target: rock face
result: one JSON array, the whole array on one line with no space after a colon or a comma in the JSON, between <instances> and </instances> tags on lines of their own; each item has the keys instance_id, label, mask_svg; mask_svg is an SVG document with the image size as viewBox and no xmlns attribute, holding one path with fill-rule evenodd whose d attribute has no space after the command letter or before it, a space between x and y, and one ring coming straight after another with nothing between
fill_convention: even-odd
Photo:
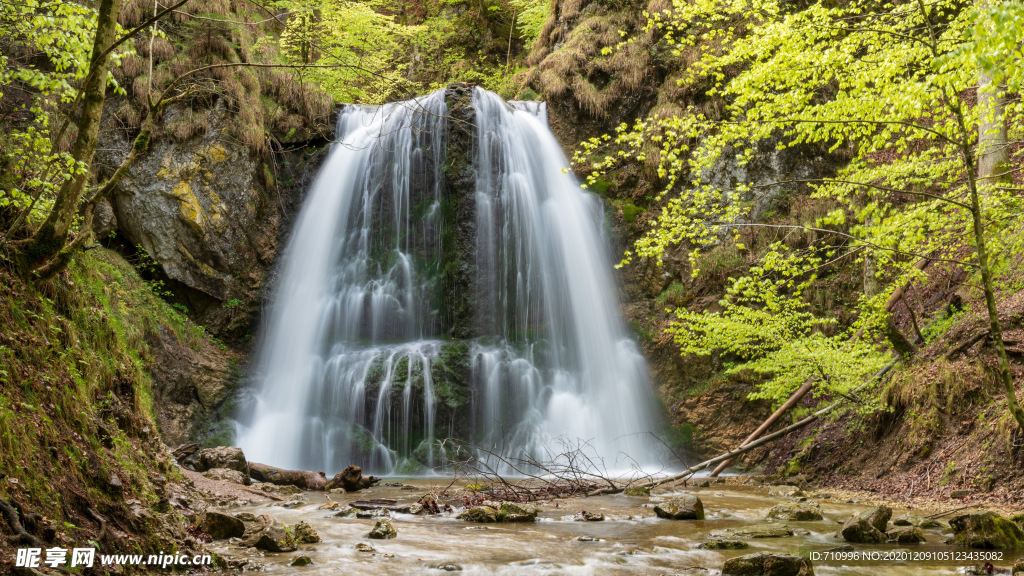
<instances>
[{"instance_id":1,"label":"rock face","mask_svg":"<svg viewBox=\"0 0 1024 576\"><path fill-rule=\"evenodd\" d=\"M777 519L791 521L818 521L823 519L820 507L815 503L799 503L779 504L770 509L767 515L767 519Z\"/></svg>"},{"instance_id":2,"label":"rock face","mask_svg":"<svg viewBox=\"0 0 1024 576\"><path fill-rule=\"evenodd\" d=\"M660 518L674 520L704 520L705 514L702 502L697 496L690 495L680 498L674 498L659 504L654 507L655 514Z\"/></svg>"},{"instance_id":3,"label":"rock face","mask_svg":"<svg viewBox=\"0 0 1024 576\"><path fill-rule=\"evenodd\" d=\"M954 534L954 540L956 544L973 548L994 549L1002 549L1019 547L1024 545L1024 531L1015 523L992 512L984 511L958 516L949 521Z\"/></svg>"},{"instance_id":4,"label":"rock face","mask_svg":"<svg viewBox=\"0 0 1024 576\"><path fill-rule=\"evenodd\" d=\"M847 521L839 532L847 542L862 543L886 543L886 528L892 513L891 509L886 506L880 506L865 511Z\"/></svg>"},{"instance_id":5,"label":"rock face","mask_svg":"<svg viewBox=\"0 0 1024 576\"><path fill-rule=\"evenodd\" d=\"M810 561L800 556L766 553L762 552L733 558L726 561L722 570L722 576L813 576L814 572Z\"/></svg>"},{"instance_id":6,"label":"rock face","mask_svg":"<svg viewBox=\"0 0 1024 576\"><path fill-rule=\"evenodd\" d=\"M373 476L363 477L360 466L349 465L341 472L335 475L331 480L326 483L324 489L329 490L342 488L347 492L353 492L368 488L381 480Z\"/></svg>"},{"instance_id":7,"label":"rock face","mask_svg":"<svg viewBox=\"0 0 1024 576\"><path fill-rule=\"evenodd\" d=\"M380 519L369 533L368 537L372 539L389 539L397 537L397 532L388 520Z\"/></svg>"},{"instance_id":8,"label":"rock face","mask_svg":"<svg viewBox=\"0 0 1024 576\"><path fill-rule=\"evenodd\" d=\"M215 512L206 512L199 517L196 523L196 527L200 530L210 535L213 539L218 540L236 537L243 537L245 530L245 526L241 520L231 516Z\"/></svg>"},{"instance_id":9,"label":"rock face","mask_svg":"<svg viewBox=\"0 0 1024 576\"><path fill-rule=\"evenodd\" d=\"M239 383L231 367L238 362L238 356L230 351L222 350L204 339L196 349L180 339L167 326L159 326L145 337L153 359L149 366L154 382L153 391L157 422L163 441L170 445L192 441L203 435L217 432L216 422L230 417L233 407L231 398Z\"/></svg>"},{"instance_id":10,"label":"rock face","mask_svg":"<svg viewBox=\"0 0 1024 576\"><path fill-rule=\"evenodd\" d=\"M277 187L272 185L272 169L265 166L262 158L232 138L225 137L223 127L230 121L225 110L211 114L211 128L203 135L181 142L168 137L154 137L147 153L136 159L110 196L119 233L131 247L141 246L155 262L177 300L186 305L201 324L220 335L248 333L253 324L266 277L278 249L280 219ZM131 143L114 140L115 152L108 152L104 159L109 165L118 163ZM173 122L182 109L172 107L165 112L164 122Z\"/></svg>"}]
</instances>

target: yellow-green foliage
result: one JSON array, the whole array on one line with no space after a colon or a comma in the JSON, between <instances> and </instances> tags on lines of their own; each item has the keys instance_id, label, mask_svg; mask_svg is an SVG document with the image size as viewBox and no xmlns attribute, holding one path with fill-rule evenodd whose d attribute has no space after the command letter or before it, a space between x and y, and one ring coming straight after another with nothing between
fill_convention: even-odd
<instances>
[{"instance_id":1,"label":"yellow-green foliage","mask_svg":"<svg viewBox=\"0 0 1024 576\"><path fill-rule=\"evenodd\" d=\"M205 337L203 331L152 293L127 262L114 253L98 247L73 260L66 272L38 287L1 268L0 322L5 326L0 339L0 469L18 483L0 482L0 496L16 499L52 519L76 524L81 521L83 495L101 512L114 499L134 496L150 506L157 502L148 477L154 470L164 470L153 417L152 382L147 367L151 360L146 337L163 328L197 349ZM107 483L114 473L124 482L124 496L109 493ZM78 539L72 527L70 537Z\"/></svg>"}]
</instances>

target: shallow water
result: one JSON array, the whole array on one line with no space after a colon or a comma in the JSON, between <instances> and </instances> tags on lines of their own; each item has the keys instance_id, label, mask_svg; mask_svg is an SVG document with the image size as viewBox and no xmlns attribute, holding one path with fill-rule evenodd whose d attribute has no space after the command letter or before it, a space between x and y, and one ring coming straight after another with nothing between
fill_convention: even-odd
<instances>
[{"instance_id":1,"label":"shallow water","mask_svg":"<svg viewBox=\"0 0 1024 576\"><path fill-rule=\"evenodd\" d=\"M229 555L249 555L254 562L265 564L268 574L392 574L443 574L442 565L461 566L461 574L493 574L642 575L655 574L718 575L726 558L763 551L785 553L817 553L846 543L833 535L846 518L869 507L865 504L850 504L812 496L811 500L820 504L825 520L814 522L784 522L799 534L793 537L766 539L745 539L751 548L733 551L711 551L696 548L710 533L729 528L765 523L764 517L773 505L791 500L768 496L764 488L730 485L713 485L708 488L684 489L702 498L708 519L701 521L673 521L658 519L651 508L660 499L682 494L683 490L657 494L650 499L620 495L569 499L538 503L542 511L535 524L475 524L455 519L455 515L425 516L393 514L391 521L399 536L390 540L371 540L366 536L377 520L334 517L334 511L316 509L327 501L323 492L303 493L304 505L289 510L278 503L230 507L226 513L250 512L270 515L289 526L304 520L317 529L323 543L301 546L298 552L261 555L220 541L217 551ZM813 563L817 575L907 576L917 574L962 574L968 562L876 561ZM342 503L371 498L393 498L402 503L413 503L429 490L445 487L438 478L401 479L407 487L379 487L353 494L330 494L331 499ZM917 545L854 545L857 551L965 552L969 550L941 544L949 535L948 530L924 530L928 543ZM605 514L604 522L575 522L572 515L583 510ZM314 564L301 568L287 566L297 555L309 555ZM355 551L359 542L371 545L377 553ZM1012 566L1012 558L1008 552L1004 562L994 562L997 568ZM893 518L908 510L895 508ZM933 511L913 510L921 516ZM453 507L461 501L453 497Z\"/></svg>"}]
</instances>

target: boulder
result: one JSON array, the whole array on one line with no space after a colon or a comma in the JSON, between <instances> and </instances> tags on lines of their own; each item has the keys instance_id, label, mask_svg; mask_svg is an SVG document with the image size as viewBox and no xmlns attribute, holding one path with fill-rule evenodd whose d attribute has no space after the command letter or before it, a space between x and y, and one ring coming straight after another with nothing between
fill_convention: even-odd
<instances>
[{"instance_id":1,"label":"boulder","mask_svg":"<svg viewBox=\"0 0 1024 576\"><path fill-rule=\"evenodd\" d=\"M722 576L813 576L814 572L809 560L800 556L761 552L729 559L725 563L722 570Z\"/></svg>"},{"instance_id":2,"label":"boulder","mask_svg":"<svg viewBox=\"0 0 1024 576\"><path fill-rule=\"evenodd\" d=\"M249 474L255 481L279 485L288 485L307 490L324 490L327 483L326 475L322 472L287 470L253 462L249 466Z\"/></svg>"},{"instance_id":3,"label":"boulder","mask_svg":"<svg viewBox=\"0 0 1024 576\"><path fill-rule=\"evenodd\" d=\"M958 516L949 521L954 534L954 542L959 545L973 548L994 549L1004 549L1024 546L1024 532L1017 524L990 511L983 511Z\"/></svg>"},{"instance_id":4,"label":"boulder","mask_svg":"<svg viewBox=\"0 0 1024 576\"><path fill-rule=\"evenodd\" d=\"M745 549L749 547L748 543L738 540L734 540L715 538L701 543L698 548L702 549L717 550L730 550Z\"/></svg>"},{"instance_id":5,"label":"boulder","mask_svg":"<svg viewBox=\"0 0 1024 576\"><path fill-rule=\"evenodd\" d=\"M213 468L202 473L204 477L215 480L224 481L245 485L250 485L250 480L248 475L238 471L226 468Z\"/></svg>"},{"instance_id":6,"label":"boulder","mask_svg":"<svg viewBox=\"0 0 1024 576\"><path fill-rule=\"evenodd\" d=\"M605 519L604 514L598 513L594 513L586 511L582 511L573 516L573 521L604 521Z\"/></svg>"},{"instance_id":7,"label":"boulder","mask_svg":"<svg viewBox=\"0 0 1024 576\"><path fill-rule=\"evenodd\" d=\"M300 567L305 566L311 565L312 561L310 557L305 555L301 555L294 558L289 565L290 566Z\"/></svg>"},{"instance_id":8,"label":"boulder","mask_svg":"<svg viewBox=\"0 0 1024 576\"><path fill-rule=\"evenodd\" d=\"M353 492L368 488L380 481L380 479L374 476L364 477L359 466L349 465L341 472L335 475L326 485L324 489L331 490L341 488L348 492Z\"/></svg>"},{"instance_id":9,"label":"boulder","mask_svg":"<svg viewBox=\"0 0 1024 576\"><path fill-rule=\"evenodd\" d=\"M501 503L498 509L497 518L499 522L511 522L515 523L524 522L534 522L539 512L537 508L532 507L528 508L515 503L506 501Z\"/></svg>"},{"instance_id":10,"label":"boulder","mask_svg":"<svg viewBox=\"0 0 1024 576\"><path fill-rule=\"evenodd\" d=\"M389 539L397 537L397 532L393 527L389 521L385 519L380 519L375 525L368 535L369 538L374 539Z\"/></svg>"},{"instance_id":11,"label":"boulder","mask_svg":"<svg viewBox=\"0 0 1024 576\"><path fill-rule=\"evenodd\" d=\"M899 544L916 544L925 542L925 537L919 528L912 526L895 527L886 533L887 542Z\"/></svg>"},{"instance_id":12,"label":"boulder","mask_svg":"<svg viewBox=\"0 0 1024 576\"><path fill-rule=\"evenodd\" d=\"M293 531L295 542L299 544L307 544L318 543L322 541L315 529L305 521L300 521L295 527Z\"/></svg>"},{"instance_id":13,"label":"boulder","mask_svg":"<svg viewBox=\"0 0 1024 576\"><path fill-rule=\"evenodd\" d=\"M249 472L249 467L243 452L240 448L229 446L219 446L221 447L209 448L201 450L192 456L195 462L194 467L197 472L203 472L214 469L225 469L234 470L248 476Z\"/></svg>"},{"instance_id":14,"label":"boulder","mask_svg":"<svg viewBox=\"0 0 1024 576\"><path fill-rule=\"evenodd\" d=\"M887 506L878 506L878 507L867 510L847 521L839 532L847 542L862 543L883 543L887 540L885 531L892 512Z\"/></svg>"},{"instance_id":15,"label":"boulder","mask_svg":"<svg viewBox=\"0 0 1024 576\"><path fill-rule=\"evenodd\" d=\"M198 517L196 524L196 528L209 535L215 540L220 540L235 537L242 537L245 531L245 527L242 521L237 518L216 512L206 512Z\"/></svg>"},{"instance_id":16,"label":"boulder","mask_svg":"<svg viewBox=\"0 0 1024 576\"><path fill-rule=\"evenodd\" d=\"M703 520L705 516L703 505L700 499L693 495L687 495L681 498L673 498L654 506L654 512L660 518L674 520Z\"/></svg>"},{"instance_id":17,"label":"boulder","mask_svg":"<svg viewBox=\"0 0 1024 576\"><path fill-rule=\"evenodd\" d=\"M255 532L242 543L247 547L254 547L260 550L271 552L290 552L296 550L294 539L285 529L273 520L270 524ZM266 518L262 516L259 518Z\"/></svg>"},{"instance_id":18,"label":"boulder","mask_svg":"<svg viewBox=\"0 0 1024 576\"><path fill-rule=\"evenodd\" d=\"M779 504L770 509L767 515L767 519L777 519L789 521L821 521L823 517L819 506L815 503L801 502L795 503Z\"/></svg>"},{"instance_id":19,"label":"boulder","mask_svg":"<svg viewBox=\"0 0 1024 576\"><path fill-rule=\"evenodd\" d=\"M364 543L357 543L355 546L355 550L359 552L363 552L370 553L376 552L376 549L368 544Z\"/></svg>"},{"instance_id":20,"label":"boulder","mask_svg":"<svg viewBox=\"0 0 1024 576\"><path fill-rule=\"evenodd\" d=\"M457 518L470 522L487 523L494 523L498 521L496 509L488 506L476 506L468 509L458 515Z\"/></svg>"}]
</instances>

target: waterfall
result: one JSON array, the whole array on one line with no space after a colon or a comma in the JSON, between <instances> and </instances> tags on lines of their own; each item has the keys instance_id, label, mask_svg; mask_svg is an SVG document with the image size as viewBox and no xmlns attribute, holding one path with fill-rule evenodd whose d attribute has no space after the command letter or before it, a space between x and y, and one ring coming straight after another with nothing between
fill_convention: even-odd
<instances>
[{"instance_id":1,"label":"waterfall","mask_svg":"<svg viewBox=\"0 0 1024 576\"><path fill-rule=\"evenodd\" d=\"M240 405L238 442L251 460L282 467L337 472L350 463L378 473L416 473L443 463L441 439L457 438L512 455L527 453L540 457L559 450L558 442L585 443L612 469L655 464L659 456L649 435L654 417L645 363L621 324L610 260L601 226L603 212L599 200L581 190L548 126L543 103L508 103L481 88L465 94L448 89L411 101L375 107L347 106L339 116L335 143L308 194L285 253L259 352L252 396ZM470 115L455 120L454 97Z\"/></svg>"}]
</instances>

